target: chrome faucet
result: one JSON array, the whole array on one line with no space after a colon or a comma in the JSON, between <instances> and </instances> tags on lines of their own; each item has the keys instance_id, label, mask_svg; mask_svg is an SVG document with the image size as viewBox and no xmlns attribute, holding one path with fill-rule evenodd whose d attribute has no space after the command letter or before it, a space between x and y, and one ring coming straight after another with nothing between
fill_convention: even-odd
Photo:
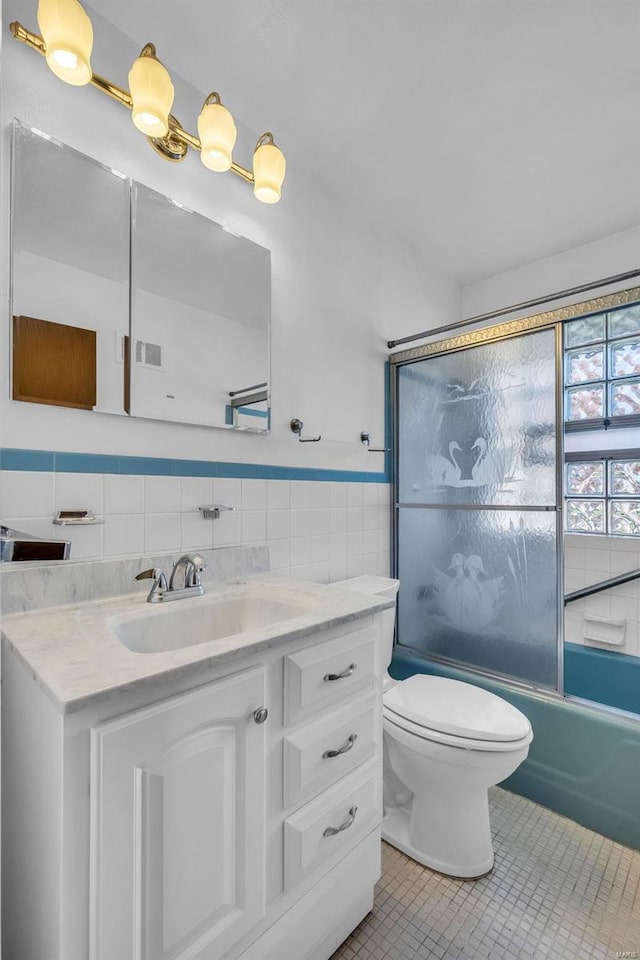
<instances>
[{"instance_id":1,"label":"chrome faucet","mask_svg":"<svg viewBox=\"0 0 640 960\"><path fill-rule=\"evenodd\" d=\"M168 585L165 574L157 568L151 568L140 573L136 576L135 580L153 579L153 585L147 597L148 603L166 602L189 597L200 596L205 592L200 575L208 567L205 559L198 554L181 556L174 564ZM175 586L176 574L183 569L184 571L182 587Z\"/></svg>"}]
</instances>

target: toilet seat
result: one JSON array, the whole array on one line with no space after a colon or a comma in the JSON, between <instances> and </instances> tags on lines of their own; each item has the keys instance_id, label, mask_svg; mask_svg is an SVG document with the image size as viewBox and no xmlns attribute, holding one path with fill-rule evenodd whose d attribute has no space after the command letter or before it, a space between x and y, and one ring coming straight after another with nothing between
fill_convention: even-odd
<instances>
[{"instance_id":1,"label":"toilet seat","mask_svg":"<svg viewBox=\"0 0 640 960\"><path fill-rule=\"evenodd\" d=\"M531 742L532 736L531 726L526 716L510 704L486 690L463 682L435 676L419 674L398 683L383 693L383 715L387 721L416 736L436 742L466 749L501 751L517 749L522 745Z\"/></svg>"},{"instance_id":2,"label":"toilet seat","mask_svg":"<svg viewBox=\"0 0 640 960\"><path fill-rule=\"evenodd\" d=\"M531 743L533 736L531 728L525 736L516 741L486 741L473 738L467 738L443 733L415 723L385 708L383 703L383 713L384 729L389 732L389 726L394 727L421 740L429 741L443 745L470 751L485 752L505 752L516 751Z\"/></svg>"}]
</instances>

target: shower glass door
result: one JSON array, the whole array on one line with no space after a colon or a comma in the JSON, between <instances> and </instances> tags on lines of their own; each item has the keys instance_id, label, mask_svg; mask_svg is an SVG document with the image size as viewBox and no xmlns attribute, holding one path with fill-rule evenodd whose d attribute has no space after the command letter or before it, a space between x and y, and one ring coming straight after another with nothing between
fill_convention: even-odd
<instances>
[{"instance_id":1,"label":"shower glass door","mask_svg":"<svg viewBox=\"0 0 640 960\"><path fill-rule=\"evenodd\" d=\"M418 349L392 358L395 369L396 427L396 563L400 584L398 607L398 642L422 655L552 689L562 687L559 672L560 576L558 550L561 534L560 520L559 441L558 333L555 327L499 338L507 324L482 333L482 342L473 334Z\"/></svg>"}]
</instances>

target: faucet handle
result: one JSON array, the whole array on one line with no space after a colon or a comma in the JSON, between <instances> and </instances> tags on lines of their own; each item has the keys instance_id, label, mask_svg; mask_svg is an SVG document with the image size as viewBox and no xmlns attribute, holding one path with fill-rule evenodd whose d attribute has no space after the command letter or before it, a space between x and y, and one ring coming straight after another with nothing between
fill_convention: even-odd
<instances>
[{"instance_id":1,"label":"faucet handle","mask_svg":"<svg viewBox=\"0 0 640 960\"><path fill-rule=\"evenodd\" d=\"M151 568L139 573L135 578L136 581L147 579L151 579L154 581L147 599L148 602L156 602L162 599L162 596L168 589L166 577L163 571L157 568Z\"/></svg>"},{"instance_id":2,"label":"faucet handle","mask_svg":"<svg viewBox=\"0 0 640 960\"><path fill-rule=\"evenodd\" d=\"M202 586L201 581L200 574L206 570L208 565L206 560L201 555L195 554L189 557L190 563L187 568L185 582L186 580L186 586L194 586L198 587Z\"/></svg>"}]
</instances>

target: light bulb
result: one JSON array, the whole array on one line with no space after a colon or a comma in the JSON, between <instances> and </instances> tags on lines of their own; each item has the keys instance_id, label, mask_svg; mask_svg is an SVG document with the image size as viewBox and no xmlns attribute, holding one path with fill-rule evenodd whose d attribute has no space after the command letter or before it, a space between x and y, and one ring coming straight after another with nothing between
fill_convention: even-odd
<instances>
[{"instance_id":1,"label":"light bulb","mask_svg":"<svg viewBox=\"0 0 640 960\"><path fill-rule=\"evenodd\" d=\"M229 170L232 164L232 153L237 137L237 132L233 118L227 108L223 106L217 93L212 93L207 97L197 121L198 133L201 144L201 149L200 153L202 162L207 168L217 172L223 172Z\"/></svg>"},{"instance_id":2,"label":"light bulb","mask_svg":"<svg viewBox=\"0 0 640 960\"><path fill-rule=\"evenodd\" d=\"M78 0L39 0L37 15L38 24L45 44L45 55L47 64L57 77L70 84L79 86L88 84L92 77L90 61L93 42L93 31L91 21Z\"/></svg>"},{"instance_id":3,"label":"light bulb","mask_svg":"<svg viewBox=\"0 0 640 960\"><path fill-rule=\"evenodd\" d=\"M147 44L140 55L134 62L129 73L129 89L133 101L132 112L133 123L144 135L155 138L162 138L169 132L168 120L174 97L174 88L169 74L165 67L155 56L155 49L152 44Z\"/></svg>"},{"instance_id":4,"label":"light bulb","mask_svg":"<svg viewBox=\"0 0 640 960\"><path fill-rule=\"evenodd\" d=\"M286 163L284 155L274 143L270 134L265 134L258 142L253 156L254 194L260 201L267 203L277 203L281 197L281 189L286 170Z\"/></svg>"}]
</instances>

